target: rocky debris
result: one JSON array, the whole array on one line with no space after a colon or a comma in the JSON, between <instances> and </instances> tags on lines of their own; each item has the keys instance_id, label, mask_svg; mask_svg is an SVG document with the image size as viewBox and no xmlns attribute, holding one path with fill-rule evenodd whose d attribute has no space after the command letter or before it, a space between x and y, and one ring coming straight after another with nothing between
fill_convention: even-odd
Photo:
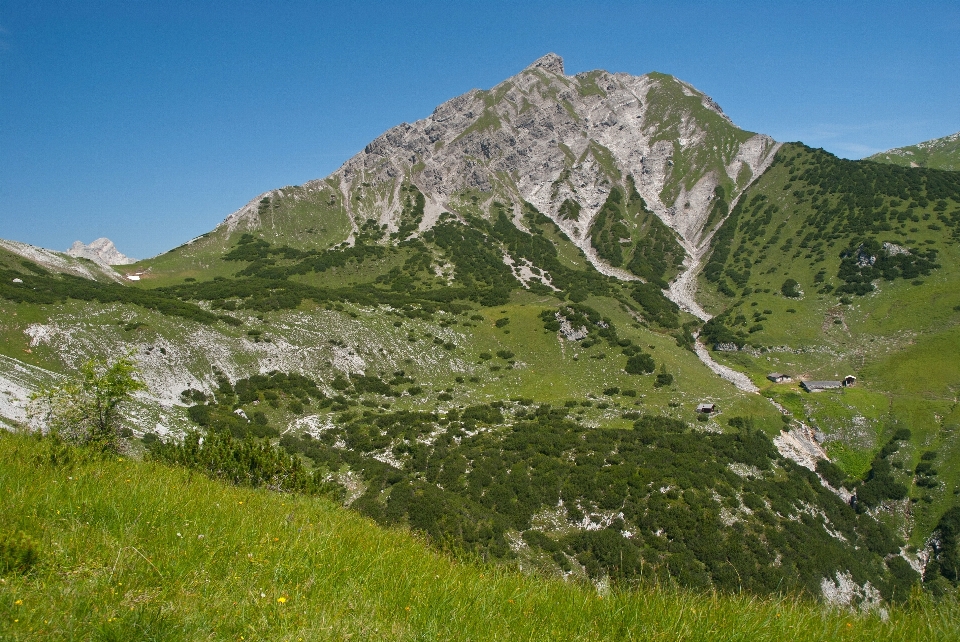
<instances>
[{"instance_id":1,"label":"rocky debris","mask_svg":"<svg viewBox=\"0 0 960 642\"><path fill-rule=\"evenodd\" d=\"M106 238L101 237L86 245L78 240L66 251L66 255L78 258L86 258L99 264L108 266L119 265L125 265L135 263L136 259L128 257L118 251L113 242Z\"/></svg>"},{"instance_id":2,"label":"rocky debris","mask_svg":"<svg viewBox=\"0 0 960 642\"><path fill-rule=\"evenodd\" d=\"M732 383L742 391L756 393L760 391L747 375L720 364L714 360L707 349L698 338L694 344L695 352L702 362L716 374L722 378Z\"/></svg>"},{"instance_id":3,"label":"rocky debris","mask_svg":"<svg viewBox=\"0 0 960 642\"><path fill-rule=\"evenodd\" d=\"M910 250L902 246L889 242L884 242L881 247L884 252L889 256L903 255L907 255L911 254Z\"/></svg>"},{"instance_id":4,"label":"rocky debris","mask_svg":"<svg viewBox=\"0 0 960 642\"><path fill-rule=\"evenodd\" d=\"M825 601L829 604L836 606L857 607L862 611L867 611L878 609L882 606L883 601L879 591L868 582L861 585L857 584L849 572L837 572L834 579L824 577L821 582L821 590Z\"/></svg>"},{"instance_id":5,"label":"rocky debris","mask_svg":"<svg viewBox=\"0 0 960 642\"><path fill-rule=\"evenodd\" d=\"M586 326L583 326L579 328L574 328L567 318L562 315L558 312L555 316L557 320L560 324L560 328L559 332L569 341L579 341L587 337L589 332Z\"/></svg>"}]
</instances>

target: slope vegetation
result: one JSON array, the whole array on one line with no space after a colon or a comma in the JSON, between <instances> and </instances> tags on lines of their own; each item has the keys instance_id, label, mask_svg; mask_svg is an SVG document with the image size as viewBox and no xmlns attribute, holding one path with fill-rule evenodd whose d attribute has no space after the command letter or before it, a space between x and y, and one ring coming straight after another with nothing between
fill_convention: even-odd
<instances>
[{"instance_id":1,"label":"slope vegetation","mask_svg":"<svg viewBox=\"0 0 960 642\"><path fill-rule=\"evenodd\" d=\"M771 169L749 188L715 237L712 253L703 270L701 292L718 316L703 329L719 358L751 373L770 395L816 429L829 452L852 478L870 479L877 464L875 456L896 430L909 429L913 438L892 457L891 475L909 491L903 496L885 498L899 528L921 547L939 518L957 500L958 477L956 393L960 383L952 355L960 348L960 280L957 224L960 219L960 173L849 161L798 145L784 145ZM797 390L796 379L838 379L849 373L858 377L855 388L812 395ZM793 385L772 385L763 378L772 371L795 375Z\"/></svg>"},{"instance_id":2,"label":"slope vegetation","mask_svg":"<svg viewBox=\"0 0 960 642\"><path fill-rule=\"evenodd\" d=\"M0 637L11 640L86 639L241 639L513 640L643 639L648 640L778 640L787 635L796 640L945 640L957 637L955 607L945 604L934 607L922 600L889 611L888 618L823 610L819 605L787 599L766 601L743 596L701 595L664 588L625 592L605 590L473 563L452 561L401 530L385 530L323 499L228 487L186 470L65 451L33 438L0 435L0 508L7 517L0 531L4 561L0 598Z\"/></svg>"}]
</instances>

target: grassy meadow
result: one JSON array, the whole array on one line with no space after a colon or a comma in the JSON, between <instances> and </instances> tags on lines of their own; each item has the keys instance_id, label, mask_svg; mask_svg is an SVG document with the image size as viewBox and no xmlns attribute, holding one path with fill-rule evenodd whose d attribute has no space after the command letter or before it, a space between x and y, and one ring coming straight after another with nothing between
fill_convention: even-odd
<instances>
[{"instance_id":1,"label":"grassy meadow","mask_svg":"<svg viewBox=\"0 0 960 642\"><path fill-rule=\"evenodd\" d=\"M326 500L226 486L195 473L152 463L59 450L48 441L20 435L0 437L0 502L4 536L22 531L37 544L38 560L28 573L6 572L0 581L0 639L9 640L598 640L954 640L960 633L957 604L948 600L935 605L920 595L884 614L848 612L789 598L763 599L746 595L699 594L667 588L636 591L587 585L480 564L436 552L406 530L386 530Z\"/></svg>"}]
</instances>

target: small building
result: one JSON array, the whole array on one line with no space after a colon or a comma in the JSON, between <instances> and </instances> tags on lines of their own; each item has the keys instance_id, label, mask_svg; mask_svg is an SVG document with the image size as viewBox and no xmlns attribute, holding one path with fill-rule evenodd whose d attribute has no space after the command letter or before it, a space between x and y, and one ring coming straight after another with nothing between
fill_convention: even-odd
<instances>
[{"instance_id":1,"label":"small building","mask_svg":"<svg viewBox=\"0 0 960 642\"><path fill-rule=\"evenodd\" d=\"M842 382L844 387L854 386L856 382L856 377L852 375L848 375L844 377Z\"/></svg>"},{"instance_id":2,"label":"small building","mask_svg":"<svg viewBox=\"0 0 960 642\"><path fill-rule=\"evenodd\" d=\"M792 381L792 377L790 375L782 373L771 373L767 375L767 379L775 383L783 383Z\"/></svg>"},{"instance_id":3,"label":"small building","mask_svg":"<svg viewBox=\"0 0 960 642\"><path fill-rule=\"evenodd\" d=\"M837 380L831 380L827 381L803 381L801 384L801 388L810 393L833 389L838 389L843 387L843 381Z\"/></svg>"},{"instance_id":4,"label":"small building","mask_svg":"<svg viewBox=\"0 0 960 642\"><path fill-rule=\"evenodd\" d=\"M716 412L716 405L713 403L700 403L696 409L697 413L706 414L711 414Z\"/></svg>"}]
</instances>

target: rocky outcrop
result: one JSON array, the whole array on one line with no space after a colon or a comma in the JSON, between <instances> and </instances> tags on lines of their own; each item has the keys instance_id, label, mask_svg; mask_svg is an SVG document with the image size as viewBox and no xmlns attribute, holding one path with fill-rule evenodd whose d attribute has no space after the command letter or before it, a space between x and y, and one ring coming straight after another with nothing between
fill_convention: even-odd
<instances>
[{"instance_id":1,"label":"rocky outcrop","mask_svg":"<svg viewBox=\"0 0 960 642\"><path fill-rule=\"evenodd\" d=\"M118 251L113 242L106 238L99 238L87 245L78 240L66 251L66 255L78 258L86 258L102 265L110 266L117 265L125 265L134 263L136 260L128 257Z\"/></svg>"}]
</instances>

